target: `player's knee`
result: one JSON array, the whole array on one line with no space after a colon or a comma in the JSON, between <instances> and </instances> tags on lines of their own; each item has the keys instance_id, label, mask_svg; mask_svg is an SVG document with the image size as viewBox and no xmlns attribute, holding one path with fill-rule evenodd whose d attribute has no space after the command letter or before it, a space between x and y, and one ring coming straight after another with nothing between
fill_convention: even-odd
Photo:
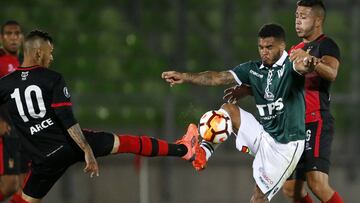
<instances>
[{"instance_id":1,"label":"player's knee","mask_svg":"<svg viewBox=\"0 0 360 203\"><path fill-rule=\"evenodd\" d=\"M306 191L304 187L304 182L302 181L289 180L285 182L282 188L282 191L285 196L289 198L294 200L298 200L302 198L302 197L306 195Z\"/></svg>"},{"instance_id":2,"label":"player's knee","mask_svg":"<svg viewBox=\"0 0 360 203\"><path fill-rule=\"evenodd\" d=\"M329 186L327 181L321 180L317 178L308 178L307 180L308 186L313 193L316 194L320 194L324 192Z\"/></svg>"},{"instance_id":3,"label":"player's knee","mask_svg":"<svg viewBox=\"0 0 360 203\"><path fill-rule=\"evenodd\" d=\"M7 178L2 180L3 184L2 185L1 191L3 196L5 197L9 197L14 194L16 193L19 188L19 181L17 177L15 176L10 176L12 177L7 177Z\"/></svg>"},{"instance_id":4,"label":"player's knee","mask_svg":"<svg viewBox=\"0 0 360 203\"><path fill-rule=\"evenodd\" d=\"M224 109L229 115L232 119L235 119L239 117L239 108L238 106L233 104L226 103L222 105L221 108L222 109Z\"/></svg>"},{"instance_id":5,"label":"player's knee","mask_svg":"<svg viewBox=\"0 0 360 203\"><path fill-rule=\"evenodd\" d=\"M268 202L266 197L262 191L260 190L258 186L255 187L255 188L250 202L252 203L265 202L263 203Z\"/></svg>"},{"instance_id":6,"label":"player's knee","mask_svg":"<svg viewBox=\"0 0 360 203\"><path fill-rule=\"evenodd\" d=\"M221 106L221 109L225 110L229 115L231 119L232 123L234 129L239 129L240 125L240 111L238 106L233 104L226 103Z\"/></svg>"},{"instance_id":7,"label":"player's knee","mask_svg":"<svg viewBox=\"0 0 360 203\"><path fill-rule=\"evenodd\" d=\"M285 196L289 198L294 199L295 197L295 190L293 186L288 184L284 184L282 188L282 191Z\"/></svg>"}]
</instances>

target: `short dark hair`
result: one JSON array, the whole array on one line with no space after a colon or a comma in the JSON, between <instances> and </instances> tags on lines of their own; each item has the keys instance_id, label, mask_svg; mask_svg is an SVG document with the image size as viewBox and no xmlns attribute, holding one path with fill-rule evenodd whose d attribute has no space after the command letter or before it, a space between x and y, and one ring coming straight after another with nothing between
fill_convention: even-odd
<instances>
[{"instance_id":1,"label":"short dark hair","mask_svg":"<svg viewBox=\"0 0 360 203\"><path fill-rule=\"evenodd\" d=\"M277 39L281 40L285 42L285 32L281 25L276 24L272 23L270 24L266 24L261 27L258 33L258 37L261 38L273 37Z\"/></svg>"},{"instance_id":2,"label":"short dark hair","mask_svg":"<svg viewBox=\"0 0 360 203\"><path fill-rule=\"evenodd\" d=\"M315 10L319 11L320 15L322 15L325 20L326 12L326 8L323 2L321 1L323 0L300 0L297 2L297 6L311 7L312 8L317 9Z\"/></svg>"},{"instance_id":3,"label":"short dark hair","mask_svg":"<svg viewBox=\"0 0 360 203\"><path fill-rule=\"evenodd\" d=\"M7 21L1 25L1 34L4 34L4 30L6 26L12 25L16 25L20 27L21 29L21 26L17 21L13 20L9 20Z\"/></svg>"},{"instance_id":4,"label":"short dark hair","mask_svg":"<svg viewBox=\"0 0 360 203\"><path fill-rule=\"evenodd\" d=\"M45 41L50 41L48 42L53 43L53 40L49 33L45 32L46 31L37 30L33 30L27 34L25 38L25 42L31 40L35 40L33 39L39 38L43 39Z\"/></svg>"}]
</instances>

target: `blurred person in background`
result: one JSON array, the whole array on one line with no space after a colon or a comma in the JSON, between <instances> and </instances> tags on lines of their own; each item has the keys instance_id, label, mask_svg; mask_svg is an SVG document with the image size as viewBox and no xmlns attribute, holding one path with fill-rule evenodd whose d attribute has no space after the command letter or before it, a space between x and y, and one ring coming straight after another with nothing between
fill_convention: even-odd
<instances>
[{"instance_id":1,"label":"blurred person in background","mask_svg":"<svg viewBox=\"0 0 360 203\"><path fill-rule=\"evenodd\" d=\"M185 160L190 161L195 157L196 148L199 147L197 126L193 124L189 125L187 133L174 144L162 140L147 136L119 135L106 132L98 132L81 129L73 114L71 98L69 91L61 74L48 68L53 60L52 54L54 47L52 38L48 33L34 29L25 37L23 49L24 55L24 62L15 71L0 79L0 104L6 104L15 128L17 129L22 145L31 158L31 168L24 184L22 196L14 202L21 203L27 202L38 203L45 196L60 177L64 174L68 167L77 162L85 161L84 172L90 173L90 176L99 175L99 170L96 157L122 153L131 153L146 156L166 156L181 157Z\"/></svg>"},{"instance_id":2,"label":"blurred person in background","mask_svg":"<svg viewBox=\"0 0 360 203\"><path fill-rule=\"evenodd\" d=\"M21 188L20 186L23 181L28 170L28 165L29 161L26 159L25 154L21 153L21 148L19 138L14 128L11 127L11 122L6 108L3 104L0 108L0 119L4 124L0 126L2 132L4 133L0 138L0 201L4 200L12 195L13 195L13 199L18 199L21 192ZM20 64L19 56L21 47L23 40L23 36L22 29L19 23L13 20L10 20L1 25L0 41L2 46L0 49L0 78L14 71Z\"/></svg>"}]
</instances>

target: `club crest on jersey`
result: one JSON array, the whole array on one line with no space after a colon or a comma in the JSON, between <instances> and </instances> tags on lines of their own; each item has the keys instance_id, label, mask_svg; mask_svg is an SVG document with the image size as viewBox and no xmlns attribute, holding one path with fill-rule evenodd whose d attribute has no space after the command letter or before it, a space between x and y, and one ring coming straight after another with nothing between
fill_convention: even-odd
<instances>
[{"instance_id":1,"label":"club crest on jersey","mask_svg":"<svg viewBox=\"0 0 360 203\"><path fill-rule=\"evenodd\" d=\"M63 91L66 98L70 98L70 94L66 86L65 88L64 86Z\"/></svg>"},{"instance_id":2,"label":"club crest on jersey","mask_svg":"<svg viewBox=\"0 0 360 203\"><path fill-rule=\"evenodd\" d=\"M21 72L21 77L23 81L27 80L28 74L29 76L29 71L24 71L26 72Z\"/></svg>"},{"instance_id":3,"label":"club crest on jersey","mask_svg":"<svg viewBox=\"0 0 360 203\"><path fill-rule=\"evenodd\" d=\"M313 48L313 46L309 46L306 51L309 55L310 52Z\"/></svg>"},{"instance_id":4,"label":"club crest on jersey","mask_svg":"<svg viewBox=\"0 0 360 203\"><path fill-rule=\"evenodd\" d=\"M273 101L275 96L274 95L270 90L270 85L272 84L273 70L269 70L269 72L267 78L267 84L265 90L264 99L266 99L268 101Z\"/></svg>"},{"instance_id":5,"label":"club crest on jersey","mask_svg":"<svg viewBox=\"0 0 360 203\"><path fill-rule=\"evenodd\" d=\"M269 91L265 91L264 98L265 99L268 101L273 101L275 96L274 95L273 93Z\"/></svg>"}]
</instances>

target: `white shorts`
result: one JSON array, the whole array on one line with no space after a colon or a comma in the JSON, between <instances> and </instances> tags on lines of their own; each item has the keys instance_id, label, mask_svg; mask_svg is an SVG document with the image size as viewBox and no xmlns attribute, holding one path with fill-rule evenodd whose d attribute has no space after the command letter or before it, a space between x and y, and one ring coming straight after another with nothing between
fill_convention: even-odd
<instances>
[{"instance_id":1,"label":"white shorts","mask_svg":"<svg viewBox=\"0 0 360 203\"><path fill-rule=\"evenodd\" d=\"M236 139L236 146L239 151L245 152L255 156L253 163L253 177L257 185L266 196L269 201L279 190L295 168L304 150L304 140L290 142L286 144L280 143L273 138L264 130L262 125L255 119L253 115L240 108L241 124Z\"/></svg>"}]
</instances>

